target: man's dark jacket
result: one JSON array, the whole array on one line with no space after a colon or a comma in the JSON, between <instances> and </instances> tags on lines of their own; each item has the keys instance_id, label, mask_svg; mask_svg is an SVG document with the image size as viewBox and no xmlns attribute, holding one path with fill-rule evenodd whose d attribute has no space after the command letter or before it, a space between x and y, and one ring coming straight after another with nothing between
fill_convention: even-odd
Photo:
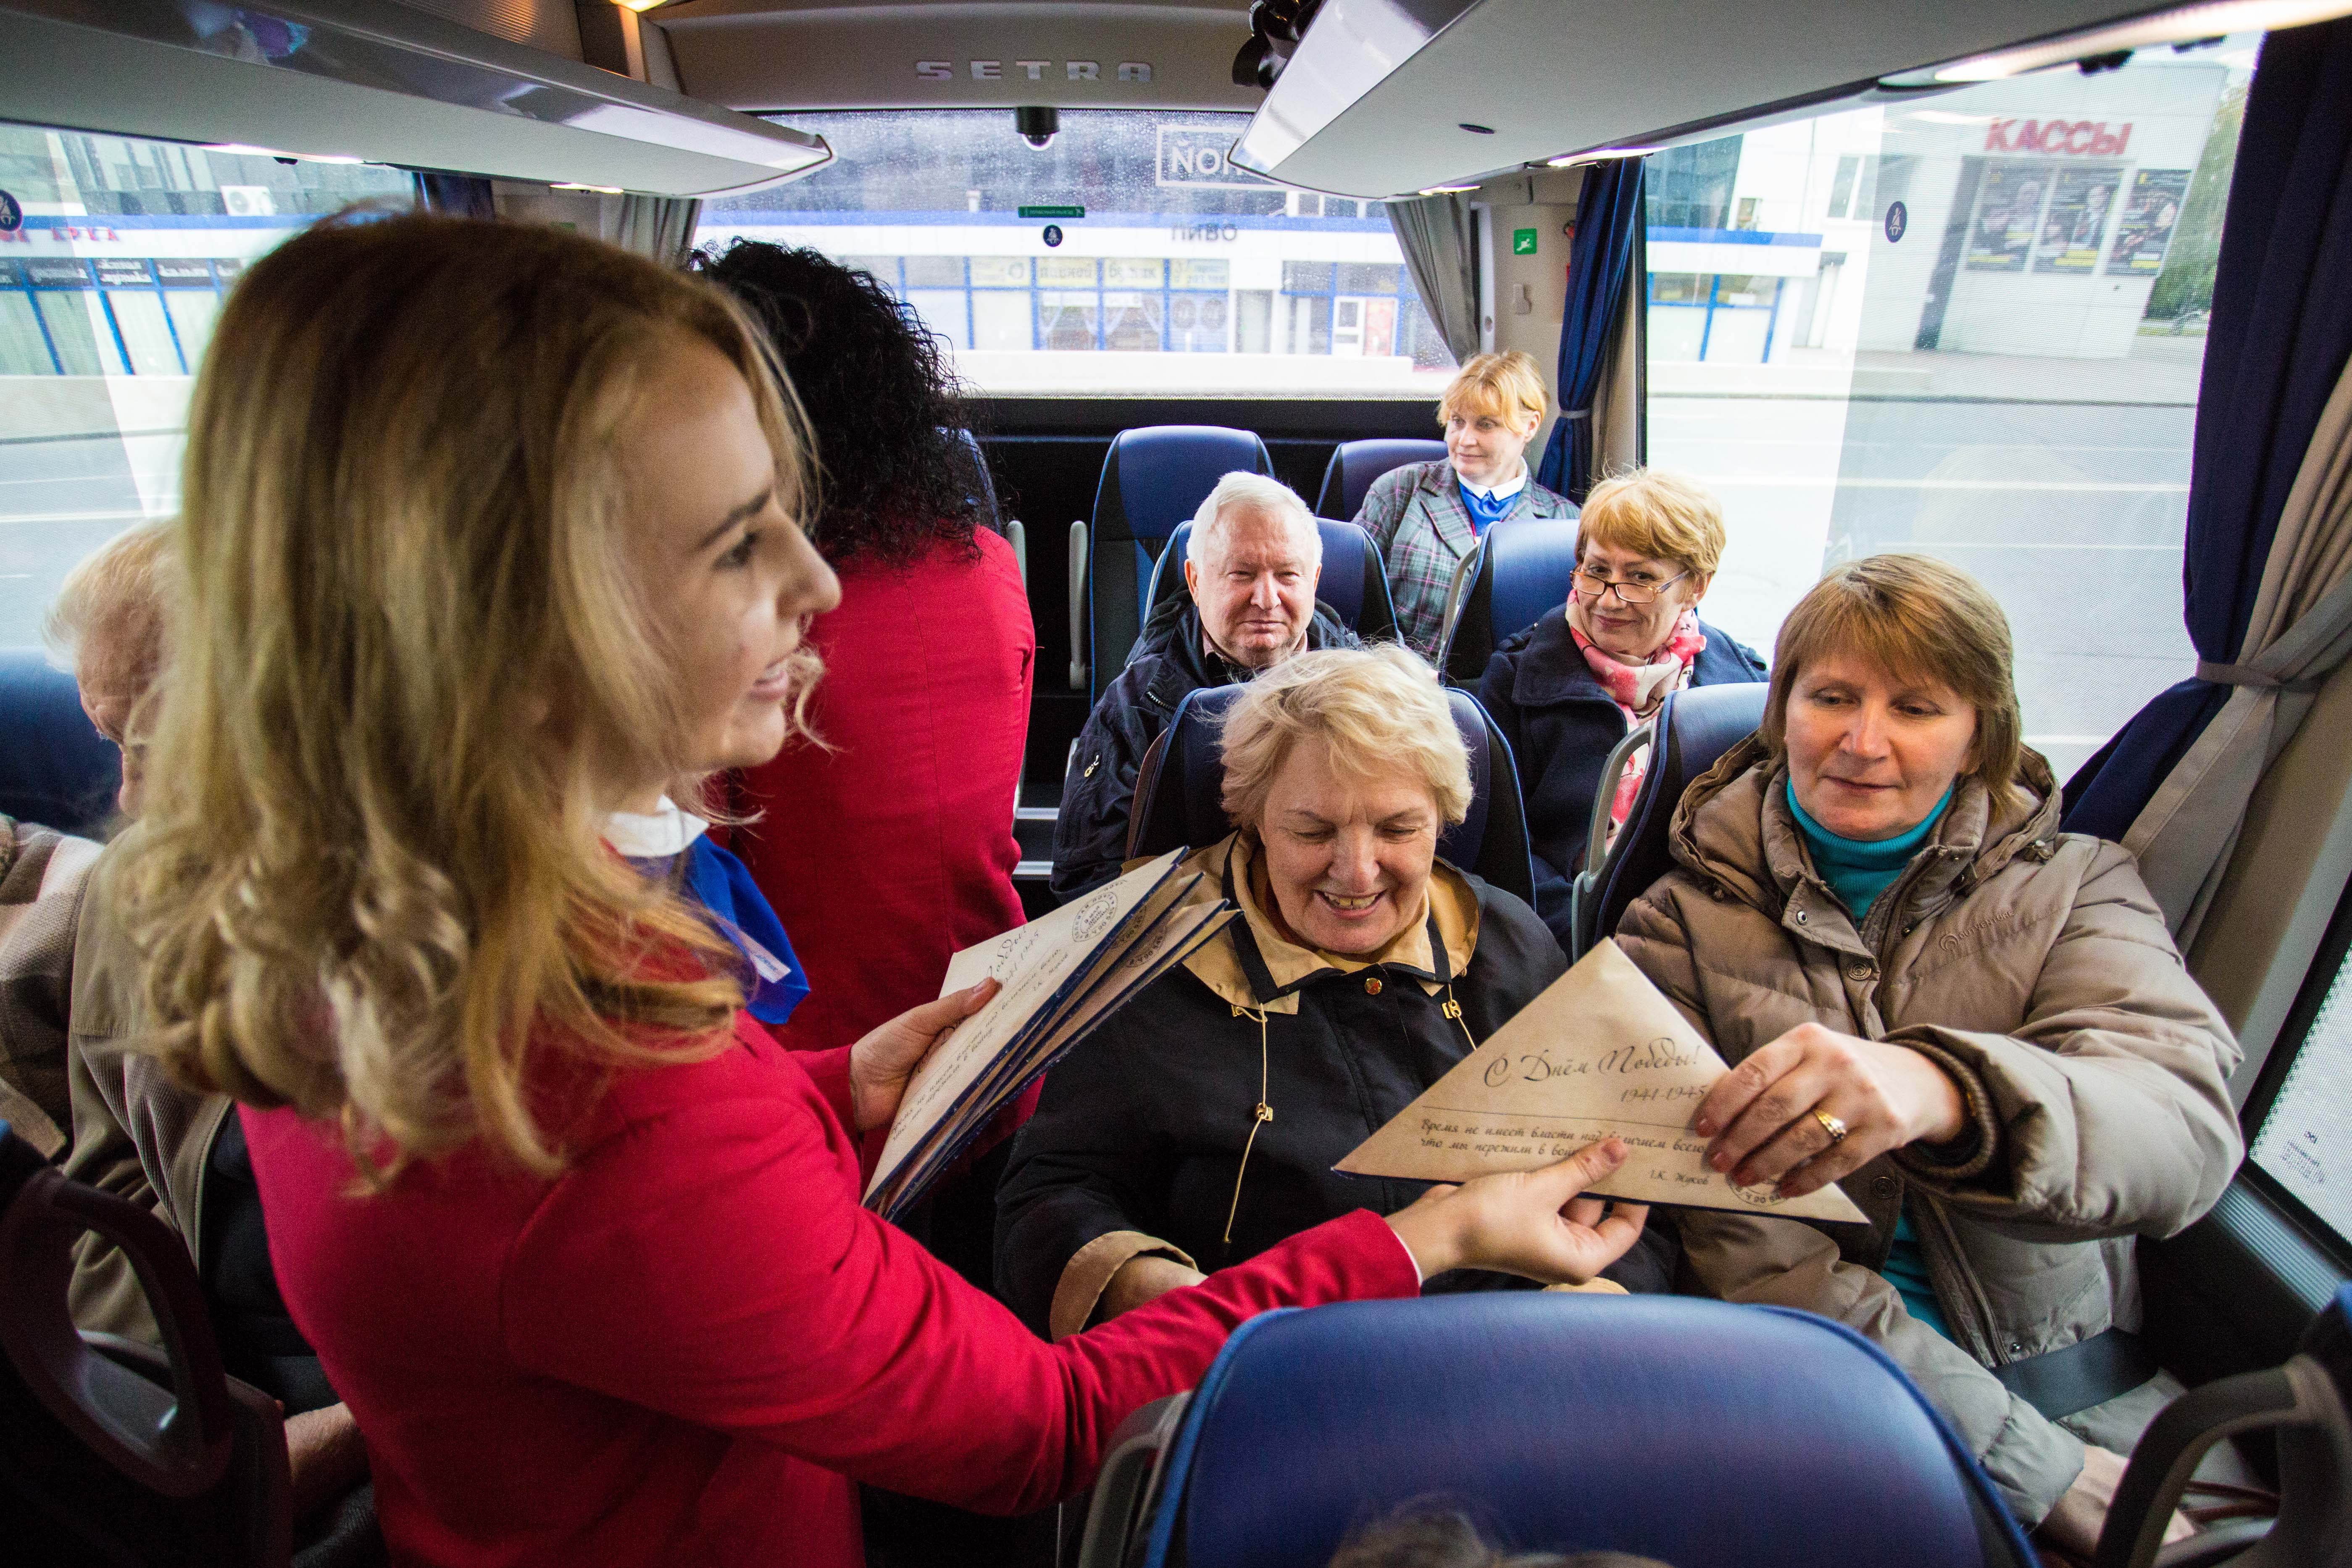
<instances>
[{"instance_id":1,"label":"man's dark jacket","mask_svg":"<svg viewBox=\"0 0 2352 1568\"><path fill-rule=\"evenodd\" d=\"M1562 605L1502 644L1492 657L1475 693L1511 746L1521 784L1536 880L1536 908L1565 949L1572 945L1569 889L1585 848L1602 764L1629 728L1624 714L1592 673L1570 633ZM1693 662L1692 686L1765 681L1769 675L1762 657L1701 620L1706 645Z\"/></svg>"},{"instance_id":2,"label":"man's dark jacket","mask_svg":"<svg viewBox=\"0 0 2352 1568\"><path fill-rule=\"evenodd\" d=\"M1205 649L1199 612L1187 594L1164 601L1147 624L1124 669L1101 695L1080 734L1066 781L1055 827L1051 890L1064 902L1115 879L1125 858L1130 813L1141 760L1152 742L1166 730L1183 698L1193 689L1246 681L1253 672ZM1329 606L1318 601L1302 651L1362 646Z\"/></svg>"}]
</instances>

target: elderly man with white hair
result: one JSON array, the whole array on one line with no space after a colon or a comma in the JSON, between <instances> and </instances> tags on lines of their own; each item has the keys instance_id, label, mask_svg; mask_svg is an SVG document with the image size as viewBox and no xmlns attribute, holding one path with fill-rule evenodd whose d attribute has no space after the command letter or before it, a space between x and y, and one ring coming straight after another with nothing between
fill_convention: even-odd
<instances>
[{"instance_id":1,"label":"elderly man with white hair","mask_svg":"<svg viewBox=\"0 0 2352 1568\"><path fill-rule=\"evenodd\" d=\"M1320 537L1308 509L1297 493L1271 478L1236 471L1221 479L1196 511L1184 570L1188 595L1167 600L1147 623L1122 672L1104 691L1080 735L1066 784L1056 827L1052 888L1065 901L1115 878L1123 863L1138 772L1147 748L1166 728L1185 695L1195 689L1243 682L1304 650L1360 647L1357 637L1316 596L1321 557Z\"/></svg>"}]
</instances>

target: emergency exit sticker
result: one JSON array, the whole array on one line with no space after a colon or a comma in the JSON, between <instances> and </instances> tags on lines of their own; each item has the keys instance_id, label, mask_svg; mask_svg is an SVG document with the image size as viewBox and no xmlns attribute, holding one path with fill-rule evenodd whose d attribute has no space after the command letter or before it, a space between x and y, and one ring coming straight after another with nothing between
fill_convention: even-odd
<instances>
[{"instance_id":1,"label":"emergency exit sticker","mask_svg":"<svg viewBox=\"0 0 2352 1568\"><path fill-rule=\"evenodd\" d=\"M1532 228L1520 228L1513 231L1511 250L1513 255L1533 255L1537 253L1538 230Z\"/></svg>"}]
</instances>

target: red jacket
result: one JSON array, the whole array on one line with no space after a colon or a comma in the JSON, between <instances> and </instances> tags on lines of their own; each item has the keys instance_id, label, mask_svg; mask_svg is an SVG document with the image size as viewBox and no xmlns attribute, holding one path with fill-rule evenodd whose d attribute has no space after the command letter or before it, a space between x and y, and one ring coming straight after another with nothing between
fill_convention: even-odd
<instances>
[{"instance_id":1,"label":"red jacket","mask_svg":"<svg viewBox=\"0 0 2352 1568\"><path fill-rule=\"evenodd\" d=\"M1269 1307L1416 1291L1412 1258L1380 1219L1360 1210L1064 1343L1049 1346L856 1201L856 1153L847 1132L846 1052L790 1054L743 1016L735 1046L705 1061L622 1073L581 1125L568 1170L550 1183L494 1167L477 1146L407 1172L383 1195L354 1198L339 1131L285 1110L243 1112L282 1294L367 1438L383 1528L401 1564L806 1564L856 1568L862 1552L853 1480L990 1511L1029 1511L1086 1485L1117 1422L1143 1402L1193 1385L1233 1327Z\"/></svg>"},{"instance_id":2,"label":"red jacket","mask_svg":"<svg viewBox=\"0 0 2352 1568\"><path fill-rule=\"evenodd\" d=\"M828 667L812 704L813 723L832 751L799 742L735 779L735 807L763 814L730 840L778 914L813 987L778 1036L796 1050L850 1046L874 1026L938 995L951 954L1023 923L1023 910L1011 877L1018 858L1012 818L1021 773L1035 656L1035 633L1015 558L1001 535L978 531L979 558L942 542L903 568L850 564L841 570L842 606L815 622L810 638Z\"/></svg>"}]
</instances>

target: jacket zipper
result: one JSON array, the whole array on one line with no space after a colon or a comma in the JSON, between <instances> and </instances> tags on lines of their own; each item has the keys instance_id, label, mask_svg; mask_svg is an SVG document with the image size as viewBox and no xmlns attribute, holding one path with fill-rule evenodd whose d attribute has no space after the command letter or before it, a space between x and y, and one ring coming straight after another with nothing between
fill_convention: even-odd
<instances>
[{"instance_id":1,"label":"jacket zipper","mask_svg":"<svg viewBox=\"0 0 2352 1568\"><path fill-rule=\"evenodd\" d=\"M1982 1365L2000 1365L2008 1357L1992 1331L1993 1311L1965 1257L1941 1205L1923 1191L1916 1217L1931 1285L1949 1324L1958 1327L1966 1347ZM1883 984L1890 967L1888 949L1919 923L1912 920L1898 931L1895 910L1909 913L1907 906L1916 885L1925 875L1925 866L1916 862L1865 918L1863 944L1872 952L1876 974L1864 984L1874 988L1862 998L1866 1027L1873 1040L1883 1040L1888 1029L1874 989ZM1912 1183L1898 1174L1898 1218L1915 1207L1909 1203Z\"/></svg>"}]
</instances>

